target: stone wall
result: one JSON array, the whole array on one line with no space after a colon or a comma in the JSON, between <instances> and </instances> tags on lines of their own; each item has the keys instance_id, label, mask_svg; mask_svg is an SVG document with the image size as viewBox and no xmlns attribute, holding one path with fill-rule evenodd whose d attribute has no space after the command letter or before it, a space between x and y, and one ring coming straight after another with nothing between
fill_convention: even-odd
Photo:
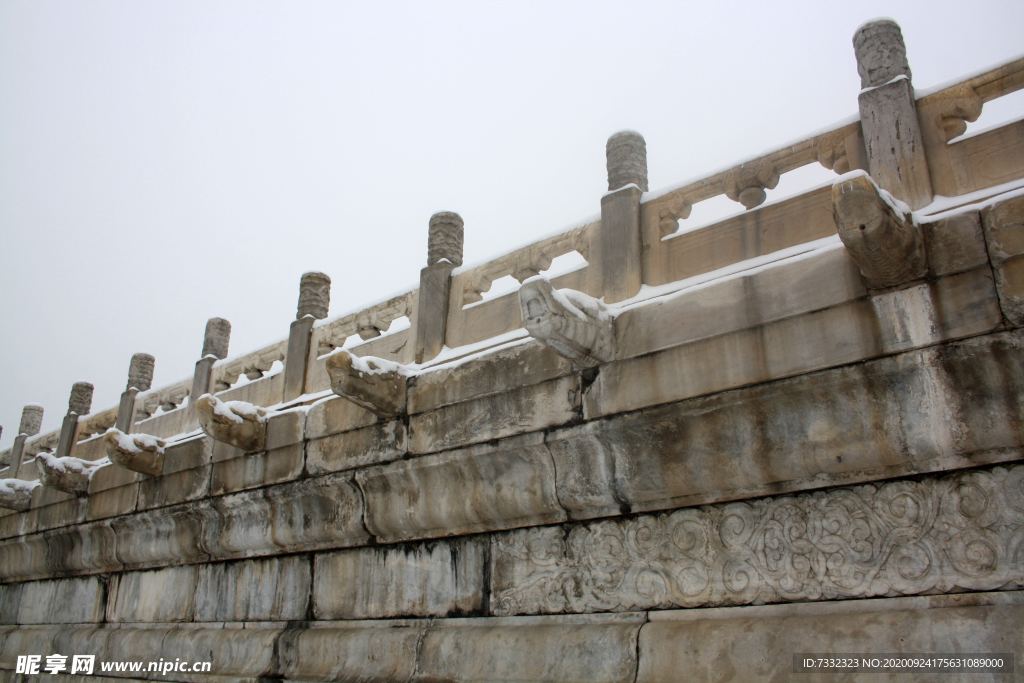
<instances>
[{"instance_id":1,"label":"stone wall","mask_svg":"<svg viewBox=\"0 0 1024 683\"><path fill-rule=\"evenodd\" d=\"M77 494L39 485L0 511L0 679L83 681L84 676L15 673L19 655L91 654L99 661L91 678L166 680L555 681L792 680L794 653L1014 653L1024 666L1024 279L1024 194L1007 187L947 213L907 213L862 172L775 205L758 206L781 173L815 157L843 171L871 165L856 123L672 192L644 198L639 186L611 180L601 220L476 269L457 271L462 219L444 212L420 290L323 325L330 279L311 273L288 338L244 357L227 358L227 321L211 320L211 345L192 378L155 391L130 381L122 405L130 433L152 435L148 474L112 464L95 469ZM720 192L751 206L748 214L656 248L697 198ZM109 437L92 436L114 413L99 418L70 411L63 440L17 443L68 449L81 462L97 463L110 451ZM210 672L99 671L100 662L210 661ZM574 248L588 252L588 268L552 282L534 277L551 258ZM508 270L524 284L518 294L462 311ZM486 344L424 360L414 355L454 339ZM645 181L636 134L630 134L627 177ZM1022 68L969 81L987 93ZM368 340L356 355L334 350L353 332ZM402 336L379 336L401 314L414 323ZM747 266L701 283L683 279L745 262ZM40 477L30 456L17 473L23 482ZM232 421L249 429L245 443L231 437ZM208 391L216 396L185 405L185 397ZM495 319L483 332L466 321ZM214 429L204 409L225 419ZM970 680L1012 680L989 673ZM243 373L253 381L227 389Z\"/></svg>"}]
</instances>

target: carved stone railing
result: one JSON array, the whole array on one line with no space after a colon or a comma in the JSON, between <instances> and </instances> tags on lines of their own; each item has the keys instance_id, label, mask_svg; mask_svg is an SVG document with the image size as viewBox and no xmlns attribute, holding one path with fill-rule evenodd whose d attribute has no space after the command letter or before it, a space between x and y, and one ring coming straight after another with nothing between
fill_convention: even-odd
<instances>
[{"instance_id":1,"label":"carved stone railing","mask_svg":"<svg viewBox=\"0 0 1024 683\"><path fill-rule=\"evenodd\" d=\"M117 417L118 407L114 406L105 410L85 416L79 419L78 426L76 433L76 441L82 441L95 435L104 433L115 424Z\"/></svg>"},{"instance_id":2,"label":"carved stone railing","mask_svg":"<svg viewBox=\"0 0 1024 683\"><path fill-rule=\"evenodd\" d=\"M358 334L362 340L370 340L389 330L393 321L404 316L411 320L416 307L418 291L414 290L396 296L357 312L349 313L325 322L314 328L312 350L312 358L323 356L344 345L348 338Z\"/></svg>"},{"instance_id":3,"label":"carved stone railing","mask_svg":"<svg viewBox=\"0 0 1024 683\"><path fill-rule=\"evenodd\" d=\"M589 262L591 244L600 225L596 223L582 225L564 233L549 237L478 266L453 273L452 303L460 308L483 300L483 294L488 291L495 280L510 275L520 283L548 269L555 258L576 251Z\"/></svg>"},{"instance_id":4,"label":"carved stone railing","mask_svg":"<svg viewBox=\"0 0 1024 683\"><path fill-rule=\"evenodd\" d=\"M139 421L149 418L161 409L166 413L174 410L185 402L190 393L193 378L188 377L166 386L152 389L138 394L135 404L134 421Z\"/></svg>"},{"instance_id":5,"label":"carved stone railing","mask_svg":"<svg viewBox=\"0 0 1024 683\"><path fill-rule=\"evenodd\" d=\"M270 370L275 361L285 362L288 340L284 339L266 347L235 357L230 357L215 364L213 374L215 391L225 391L236 383L243 374L251 381L259 379Z\"/></svg>"},{"instance_id":6,"label":"carved stone railing","mask_svg":"<svg viewBox=\"0 0 1024 683\"><path fill-rule=\"evenodd\" d=\"M984 189L1024 177L1024 120L1017 120L964 139L959 139L966 131L968 122L978 121L985 103L1024 88L1024 56L985 72L923 94L916 102L934 192L938 195L957 196Z\"/></svg>"}]
</instances>

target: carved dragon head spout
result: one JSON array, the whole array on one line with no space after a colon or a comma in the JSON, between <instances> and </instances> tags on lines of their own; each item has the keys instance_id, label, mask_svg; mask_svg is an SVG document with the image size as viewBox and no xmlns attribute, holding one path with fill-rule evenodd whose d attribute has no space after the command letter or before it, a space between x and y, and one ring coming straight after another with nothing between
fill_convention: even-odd
<instances>
[{"instance_id":1,"label":"carved dragon head spout","mask_svg":"<svg viewBox=\"0 0 1024 683\"><path fill-rule=\"evenodd\" d=\"M115 428L109 428L104 436L104 444L108 458L111 462L120 467L154 477L158 477L162 475L164 464L164 450L167 442L145 434L137 434L129 435Z\"/></svg>"},{"instance_id":2,"label":"carved dragon head spout","mask_svg":"<svg viewBox=\"0 0 1024 683\"><path fill-rule=\"evenodd\" d=\"M600 301L573 290L555 290L547 279L536 277L526 281L521 288L519 295L522 319L529 334L542 342L557 353L581 367L592 367L612 359L614 335L612 318Z\"/></svg>"},{"instance_id":3,"label":"carved dragon head spout","mask_svg":"<svg viewBox=\"0 0 1024 683\"><path fill-rule=\"evenodd\" d=\"M234 446L247 453L253 453L263 450L265 439L267 410L242 401L234 401L224 402L212 395L206 394L199 398L195 405L197 415L203 431L215 440Z\"/></svg>"}]
</instances>

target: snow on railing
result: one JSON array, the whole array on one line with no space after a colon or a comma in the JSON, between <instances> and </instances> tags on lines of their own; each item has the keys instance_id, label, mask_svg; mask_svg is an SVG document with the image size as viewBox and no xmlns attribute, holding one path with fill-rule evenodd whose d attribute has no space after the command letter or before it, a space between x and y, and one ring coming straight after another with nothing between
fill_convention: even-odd
<instances>
[{"instance_id":1,"label":"snow on railing","mask_svg":"<svg viewBox=\"0 0 1024 683\"><path fill-rule=\"evenodd\" d=\"M418 300L418 290L413 290L390 298L367 308L345 314L317 324L314 329L312 347L314 351L314 358L331 353L334 349L342 347L348 338L357 334L363 340L370 340L389 330L391 323L402 317L408 317L412 322Z\"/></svg>"},{"instance_id":2,"label":"snow on railing","mask_svg":"<svg viewBox=\"0 0 1024 683\"><path fill-rule=\"evenodd\" d=\"M140 421L148 418L156 414L158 410L169 412L174 410L183 403L190 394L193 381L193 377L187 377L163 387L151 389L145 392L141 392L136 398L134 409L134 421Z\"/></svg>"},{"instance_id":3,"label":"snow on railing","mask_svg":"<svg viewBox=\"0 0 1024 683\"><path fill-rule=\"evenodd\" d=\"M272 367L275 361L284 362L286 357L288 342L286 338L265 347L233 358L231 357L217 362L214 366L214 371L213 375L215 392L224 391L239 381L240 376L244 374L248 380L254 381L264 376Z\"/></svg>"}]
</instances>

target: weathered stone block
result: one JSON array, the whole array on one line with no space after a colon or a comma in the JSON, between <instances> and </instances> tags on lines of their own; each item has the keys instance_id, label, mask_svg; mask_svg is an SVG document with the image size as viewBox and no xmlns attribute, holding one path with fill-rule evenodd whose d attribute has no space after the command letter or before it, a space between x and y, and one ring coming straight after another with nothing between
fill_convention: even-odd
<instances>
[{"instance_id":1,"label":"weathered stone block","mask_svg":"<svg viewBox=\"0 0 1024 683\"><path fill-rule=\"evenodd\" d=\"M925 242L929 266L929 274L934 277L940 277L973 269L984 265L988 258L979 212L968 212L928 222L920 223Z\"/></svg>"},{"instance_id":2,"label":"weathered stone block","mask_svg":"<svg viewBox=\"0 0 1024 683\"><path fill-rule=\"evenodd\" d=\"M568 619L488 619L446 620L427 631L420 650L417 671L422 680L461 681L543 681L634 682L637 667L636 644L639 630L645 617L638 615L614 620L602 615L573 622Z\"/></svg>"},{"instance_id":3,"label":"weathered stone block","mask_svg":"<svg viewBox=\"0 0 1024 683\"><path fill-rule=\"evenodd\" d=\"M41 577L74 572L83 573L96 573L120 570L121 565L116 556L115 534L109 523L101 521L60 529L36 536L22 546L25 553L23 568L27 570L25 578Z\"/></svg>"},{"instance_id":4,"label":"weathered stone block","mask_svg":"<svg viewBox=\"0 0 1024 683\"><path fill-rule=\"evenodd\" d=\"M87 498L73 498L73 499L31 509L28 514L35 517L35 529L40 532L76 524L86 520Z\"/></svg>"},{"instance_id":5,"label":"weathered stone block","mask_svg":"<svg viewBox=\"0 0 1024 683\"><path fill-rule=\"evenodd\" d=\"M211 514L204 516L203 545L216 559L225 559L314 550L326 547L345 547L364 544L370 538L363 526L363 499L349 475L330 475L323 477L215 498L210 501Z\"/></svg>"},{"instance_id":6,"label":"weathered stone block","mask_svg":"<svg viewBox=\"0 0 1024 683\"><path fill-rule=\"evenodd\" d=\"M113 519L109 523L116 535L116 548L117 558L125 567L136 568L182 564L207 560L208 556L201 544L203 534L202 515L207 509L205 502L195 503L151 510Z\"/></svg>"},{"instance_id":7,"label":"weathered stone block","mask_svg":"<svg viewBox=\"0 0 1024 683\"><path fill-rule=\"evenodd\" d=\"M375 423L378 419L371 412L345 399L339 397L325 400L317 403L310 408L306 418L305 439L314 439L367 426Z\"/></svg>"},{"instance_id":8,"label":"weathered stone block","mask_svg":"<svg viewBox=\"0 0 1024 683\"><path fill-rule=\"evenodd\" d=\"M474 360L466 361L450 367L444 367L410 378L408 397L408 409L410 414L421 413L448 405L541 383L553 379L572 374L573 370L571 362L553 353L543 343L532 341L503 348Z\"/></svg>"},{"instance_id":9,"label":"weathered stone block","mask_svg":"<svg viewBox=\"0 0 1024 683\"><path fill-rule=\"evenodd\" d=\"M312 579L309 556L289 556L289 557L211 564L200 567L195 598L195 620L220 622L233 621L293 621L306 619Z\"/></svg>"},{"instance_id":10,"label":"weathered stone block","mask_svg":"<svg viewBox=\"0 0 1024 683\"><path fill-rule=\"evenodd\" d=\"M602 196L601 202L601 228L600 232L604 301L608 303L615 303L636 296L642 285L642 250L640 226L640 205L642 190L635 186L627 186Z\"/></svg>"},{"instance_id":11,"label":"weathered stone block","mask_svg":"<svg viewBox=\"0 0 1024 683\"><path fill-rule=\"evenodd\" d=\"M300 411L289 411L271 415L267 421L266 439L264 447L267 452L302 442L304 437L305 421L306 415Z\"/></svg>"},{"instance_id":12,"label":"weathered stone block","mask_svg":"<svg viewBox=\"0 0 1024 683\"><path fill-rule=\"evenodd\" d=\"M989 256L995 276L1002 309L1007 319L1016 327L1024 326L1024 196L1018 196L998 203L983 210L981 214Z\"/></svg>"},{"instance_id":13,"label":"weathered stone block","mask_svg":"<svg viewBox=\"0 0 1024 683\"><path fill-rule=\"evenodd\" d=\"M306 468L308 472L315 475L393 461L403 456L408 450L407 429L402 421L390 421L322 438L309 441L307 447Z\"/></svg>"},{"instance_id":14,"label":"weathered stone block","mask_svg":"<svg viewBox=\"0 0 1024 683\"><path fill-rule=\"evenodd\" d=\"M407 383L406 374L400 364L371 357L361 358L343 350L326 358L326 369L331 378L331 385L334 393L361 406L383 419L391 418L406 412L407 400Z\"/></svg>"},{"instance_id":15,"label":"weathered stone block","mask_svg":"<svg viewBox=\"0 0 1024 683\"><path fill-rule=\"evenodd\" d=\"M555 499L554 483L555 471L541 435L530 435L519 438L503 440L499 446L478 446L432 456L422 457L358 471L356 478L366 498L366 522L368 530L384 542L460 535L500 529L557 522L565 519L565 513Z\"/></svg>"},{"instance_id":16,"label":"weathered stone block","mask_svg":"<svg viewBox=\"0 0 1024 683\"><path fill-rule=\"evenodd\" d=\"M814 610L815 605L742 608L715 618L694 619L691 615L671 612L651 614L651 621L640 629L638 683L675 680L681 671L687 671L687 681L719 681L725 668L737 680L796 680L808 674L793 674L794 653L910 653L975 652L982 653L1019 652L1024 644L1024 608L1018 598L1008 604L932 608L912 601L904 610L898 606L909 599L855 601L838 605L824 613ZM932 598L939 605L956 604L949 598ZM906 679L926 680L915 675Z\"/></svg>"},{"instance_id":17,"label":"weathered stone block","mask_svg":"<svg viewBox=\"0 0 1024 683\"><path fill-rule=\"evenodd\" d=\"M603 521L571 528L553 527L523 529L492 537L491 597L497 614L617 611L841 599L1018 588L1024 586L1024 568L999 549L1011 546L1024 529L1024 518L1013 511L1024 508L1024 465L967 471L915 481L899 481L679 510L670 514ZM913 509L898 506L903 500L914 500Z\"/></svg>"},{"instance_id":18,"label":"weathered stone block","mask_svg":"<svg viewBox=\"0 0 1024 683\"><path fill-rule=\"evenodd\" d=\"M1018 333L1001 333L861 364L634 413L548 434L547 444L555 461L559 502L576 517L613 514L616 503L638 509L662 509L770 493L783 487L818 487L836 481L877 478L984 462L978 458L1012 459L1024 442L1024 407L1016 388L1024 378L1024 338Z\"/></svg>"},{"instance_id":19,"label":"weathered stone block","mask_svg":"<svg viewBox=\"0 0 1024 683\"><path fill-rule=\"evenodd\" d=\"M125 486L140 480L142 477L136 472L119 467L105 467L94 472L90 480L88 492L90 496L102 491Z\"/></svg>"},{"instance_id":20,"label":"weathered stone block","mask_svg":"<svg viewBox=\"0 0 1024 683\"><path fill-rule=\"evenodd\" d=\"M197 579L199 568L195 566L174 567L152 571L132 572L116 575L112 580L107 608L106 619L110 622L174 622L191 621L193 617Z\"/></svg>"},{"instance_id":21,"label":"weathered stone block","mask_svg":"<svg viewBox=\"0 0 1024 683\"><path fill-rule=\"evenodd\" d=\"M245 451L229 444L219 441L214 441L211 450L211 462L214 463L243 457L246 455Z\"/></svg>"},{"instance_id":22,"label":"weathered stone block","mask_svg":"<svg viewBox=\"0 0 1024 683\"><path fill-rule=\"evenodd\" d=\"M410 453L428 453L539 430L563 424L577 417L580 400L580 382L578 376L568 376L543 383L452 405L410 417Z\"/></svg>"},{"instance_id":23,"label":"weathered stone block","mask_svg":"<svg viewBox=\"0 0 1024 683\"><path fill-rule=\"evenodd\" d=\"M133 483L128 485L104 490L89 496L86 509L86 517L89 521L127 514L136 510L139 490L139 484Z\"/></svg>"},{"instance_id":24,"label":"weathered stone block","mask_svg":"<svg viewBox=\"0 0 1024 683\"><path fill-rule=\"evenodd\" d=\"M0 624L7 625L17 624L17 619L20 607L20 603L23 589L26 584L19 583L15 584L0 584ZM2 641L4 636L0 633L0 641Z\"/></svg>"},{"instance_id":25,"label":"weathered stone block","mask_svg":"<svg viewBox=\"0 0 1024 683\"><path fill-rule=\"evenodd\" d=\"M154 508L163 507L200 499L210 494L211 486L211 473L215 467L209 465L168 473L160 477L143 479L138 485L138 507L140 511Z\"/></svg>"},{"instance_id":26,"label":"weathered stone block","mask_svg":"<svg viewBox=\"0 0 1024 683\"><path fill-rule=\"evenodd\" d=\"M0 510L4 514L0 514L0 538L9 538L15 536L24 536L35 532L35 518L32 516L31 524L27 523L30 517L28 513L9 510Z\"/></svg>"},{"instance_id":27,"label":"weathered stone block","mask_svg":"<svg viewBox=\"0 0 1024 683\"><path fill-rule=\"evenodd\" d=\"M289 446L270 451L252 454L237 458L214 463L212 469L212 477L210 481L210 495L219 495L295 479L302 473L304 465L304 447L302 443L296 443Z\"/></svg>"},{"instance_id":28,"label":"weathered stone block","mask_svg":"<svg viewBox=\"0 0 1024 683\"><path fill-rule=\"evenodd\" d=\"M487 541L479 538L435 542L400 548L369 548L316 555L314 575L313 606L315 619L370 619L409 616L421 617L458 615L476 612L486 607L485 564L487 556Z\"/></svg>"},{"instance_id":29,"label":"weathered stone block","mask_svg":"<svg viewBox=\"0 0 1024 683\"><path fill-rule=\"evenodd\" d=\"M31 582L24 584L18 616L18 624L66 624L95 623L103 621L106 593L106 583L95 576L89 578Z\"/></svg>"},{"instance_id":30,"label":"weathered stone block","mask_svg":"<svg viewBox=\"0 0 1024 683\"><path fill-rule=\"evenodd\" d=\"M289 680L411 681L416 667L417 649L426 629L386 623L368 627L364 624L351 628L323 628L297 629L284 632L275 648L268 648L279 652L278 671Z\"/></svg>"},{"instance_id":31,"label":"weathered stone block","mask_svg":"<svg viewBox=\"0 0 1024 683\"><path fill-rule=\"evenodd\" d=\"M165 449L164 475L172 474L172 473L201 467L211 463L213 449L216 443L212 438L203 436L171 444Z\"/></svg>"}]
</instances>

